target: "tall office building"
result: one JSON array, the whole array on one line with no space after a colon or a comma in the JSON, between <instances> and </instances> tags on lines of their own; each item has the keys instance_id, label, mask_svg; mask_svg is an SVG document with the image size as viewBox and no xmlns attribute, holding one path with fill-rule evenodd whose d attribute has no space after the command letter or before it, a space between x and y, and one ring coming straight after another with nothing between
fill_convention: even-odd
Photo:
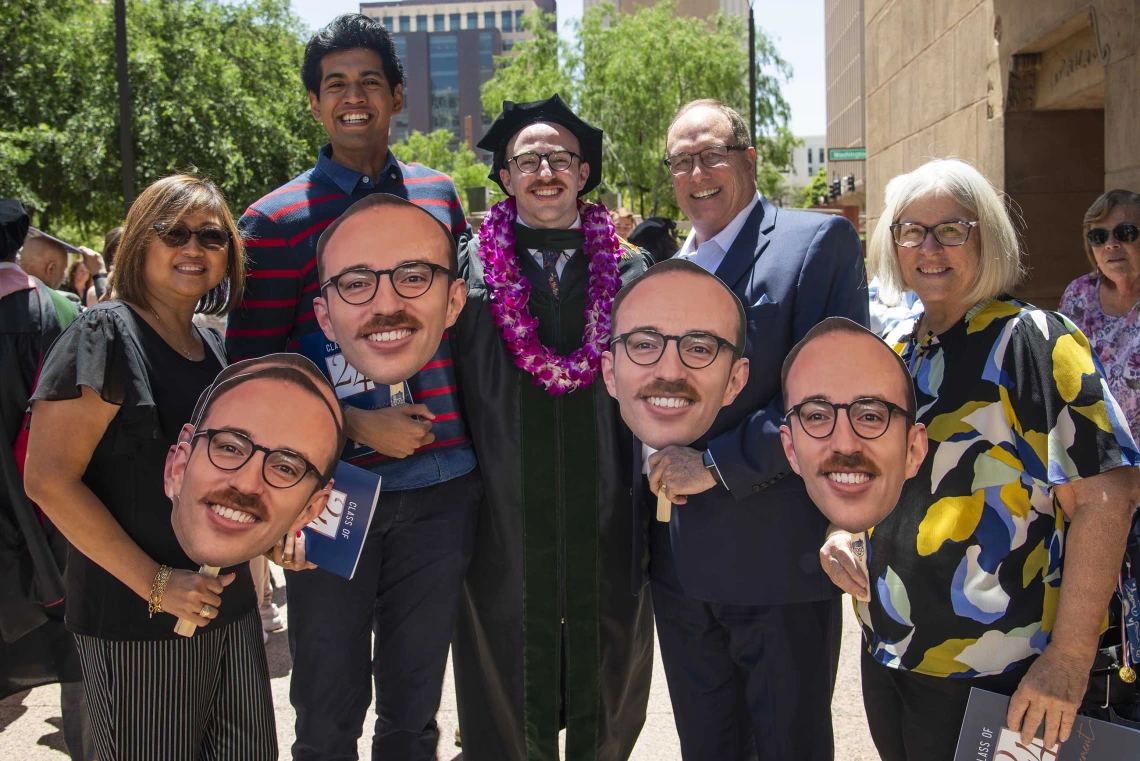
<instances>
[{"instance_id":1,"label":"tall office building","mask_svg":"<svg viewBox=\"0 0 1140 761\"><path fill-rule=\"evenodd\" d=\"M406 79L404 110L392 120L390 139L395 142L405 138L413 131L428 132L445 129L473 150L491 121L481 106L480 88L494 73L494 57L509 52L515 43L528 37L521 29L522 16L536 10L556 14L556 0L469 0L465 2L422 0L393 0L386 2L365 2L360 4L360 13L379 19L393 34L397 52L404 64Z\"/></svg>"},{"instance_id":2,"label":"tall office building","mask_svg":"<svg viewBox=\"0 0 1140 761\"><path fill-rule=\"evenodd\" d=\"M866 148L865 86L863 0L825 0L825 51L827 135L826 140L828 149ZM840 178L841 195L838 200L839 204L865 207L865 161L831 161L828 155L827 176L830 183L835 176Z\"/></svg>"}]
</instances>

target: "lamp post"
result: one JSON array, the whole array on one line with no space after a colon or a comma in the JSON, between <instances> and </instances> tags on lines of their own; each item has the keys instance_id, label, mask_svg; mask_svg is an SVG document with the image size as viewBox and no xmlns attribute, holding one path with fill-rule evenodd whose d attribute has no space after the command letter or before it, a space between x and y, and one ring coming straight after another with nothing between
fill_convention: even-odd
<instances>
[{"instance_id":1,"label":"lamp post","mask_svg":"<svg viewBox=\"0 0 1140 761\"><path fill-rule=\"evenodd\" d=\"M134 200L135 186L135 172L133 150L129 81L127 61L126 18L125 0L115 0L115 36L120 127L119 132L122 167L122 185L124 204L124 214Z\"/></svg>"},{"instance_id":2,"label":"lamp post","mask_svg":"<svg viewBox=\"0 0 1140 761\"><path fill-rule=\"evenodd\" d=\"M749 98L750 132L753 145L756 145L756 87L755 24L753 6L754 0L749 0Z\"/></svg>"}]
</instances>

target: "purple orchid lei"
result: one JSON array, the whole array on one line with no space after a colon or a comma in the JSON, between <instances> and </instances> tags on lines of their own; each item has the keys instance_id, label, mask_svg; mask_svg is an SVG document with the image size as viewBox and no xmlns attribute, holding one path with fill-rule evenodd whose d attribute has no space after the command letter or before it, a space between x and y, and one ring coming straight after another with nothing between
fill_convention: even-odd
<instances>
[{"instance_id":1,"label":"purple orchid lei","mask_svg":"<svg viewBox=\"0 0 1140 761\"><path fill-rule=\"evenodd\" d=\"M601 354L608 349L611 330L611 309L614 298L621 286L618 264L620 251L609 212L604 205L578 203L585 234L584 253L589 257L589 276L585 314L586 320L582 345L567 357L556 354L537 339L538 320L531 315L528 306L531 289L529 282L522 274L514 254L515 240L513 226L517 213L515 198L509 198L492 207L481 226L479 254L490 296L490 309L494 323L512 355L516 366L532 375L533 381L553 396L568 393L592 384L600 371Z\"/></svg>"}]
</instances>

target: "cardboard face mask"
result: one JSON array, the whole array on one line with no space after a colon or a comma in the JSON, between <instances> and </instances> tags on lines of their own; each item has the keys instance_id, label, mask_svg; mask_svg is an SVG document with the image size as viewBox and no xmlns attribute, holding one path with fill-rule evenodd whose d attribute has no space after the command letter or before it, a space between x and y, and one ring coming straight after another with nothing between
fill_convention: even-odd
<instances>
[{"instance_id":1,"label":"cardboard face mask","mask_svg":"<svg viewBox=\"0 0 1140 761\"><path fill-rule=\"evenodd\" d=\"M711 275L685 260L668 260L629 286L615 313L614 328L615 342L602 358L603 378L610 393L618 402L622 418L639 439L654 450L673 445L687 446L706 434L722 407L732 403L748 380L748 360L737 358L742 310L734 294Z\"/></svg>"},{"instance_id":2,"label":"cardboard face mask","mask_svg":"<svg viewBox=\"0 0 1140 761\"><path fill-rule=\"evenodd\" d=\"M445 330L454 323L466 300L465 284L455 278L455 242L450 232L428 212L403 199L387 194L373 194L355 204L322 234L318 249L322 281L320 296L314 300L314 313L327 339L337 342L346 363L371 383L399 387L428 363L438 350Z\"/></svg>"},{"instance_id":3,"label":"cardboard face mask","mask_svg":"<svg viewBox=\"0 0 1140 761\"><path fill-rule=\"evenodd\" d=\"M780 428L782 443L792 469L803 478L807 492L819 510L837 527L856 534L880 523L897 505L905 481L916 474L928 450L925 426L913 424L914 394L910 375L895 353L876 335L848 319L835 317L824 321L810 331L789 356L785 387L786 424Z\"/></svg>"},{"instance_id":4,"label":"cardboard face mask","mask_svg":"<svg viewBox=\"0 0 1140 761\"><path fill-rule=\"evenodd\" d=\"M329 494L326 475L330 474L343 442L343 418L331 389L313 364L299 355L273 355L226 367L199 401L193 421L186 425L166 461L165 489L172 502L172 525L181 546L190 558L204 566L230 567L269 551L281 538L309 523L323 508Z\"/></svg>"}]
</instances>

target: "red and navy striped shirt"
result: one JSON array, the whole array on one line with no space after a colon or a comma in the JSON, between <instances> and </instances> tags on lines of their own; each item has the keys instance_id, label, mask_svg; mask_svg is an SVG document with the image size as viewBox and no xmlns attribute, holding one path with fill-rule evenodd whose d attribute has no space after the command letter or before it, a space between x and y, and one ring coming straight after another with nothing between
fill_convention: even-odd
<instances>
[{"instance_id":1,"label":"red and navy striped shirt","mask_svg":"<svg viewBox=\"0 0 1140 761\"><path fill-rule=\"evenodd\" d=\"M449 176L418 164L402 164L389 152L388 161L376 180L333 161L331 146L326 144L319 152L316 166L250 205L238 223L247 251L249 269L244 297L228 319L225 344L231 362L297 348L300 337L321 330L314 316L313 301L319 294L316 248L320 233L355 202L375 192L392 193L423 207L448 227L457 238L470 230L453 183ZM426 404L436 417L432 427L435 441L404 460L382 463L371 469L383 472L383 490L418 488L461 475L474 467L474 457L464 421L460 416L450 349L446 334L438 352L419 374L408 380L414 402ZM449 457L451 449L466 450ZM434 469L434 479L427 476Z\"/></svg>"}]
</instances>

